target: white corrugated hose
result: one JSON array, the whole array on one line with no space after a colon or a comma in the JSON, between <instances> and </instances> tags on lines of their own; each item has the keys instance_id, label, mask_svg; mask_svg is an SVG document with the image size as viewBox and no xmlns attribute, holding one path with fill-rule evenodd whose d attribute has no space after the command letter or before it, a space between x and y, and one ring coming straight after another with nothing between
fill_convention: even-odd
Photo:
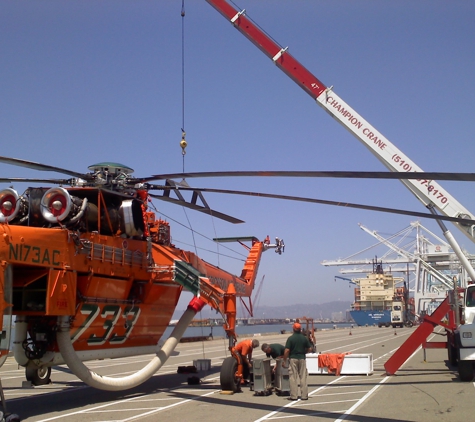
<instances>
[{"instance_id":1,"label":"white corrugated hose","mask_svg":"<svg viewBox=\"0 0 475 422\"><path fill-rule=\"evenodd\" d=\"M167 360L173 352L188 326L196 314L195 310L188 308L180 319L175 328L161 348L157 344L157 350L156 355L145 367L134 374L120 378L102 376L92 371L84 365L77 355L71 342L69 316L58 317L59 327L57 334L57 341L59 349L64 361L75 375L89 386L102 390L113 391L119 391L133 388L143 383L152 377L161 367Z\"/></svg>"}]
</instances>

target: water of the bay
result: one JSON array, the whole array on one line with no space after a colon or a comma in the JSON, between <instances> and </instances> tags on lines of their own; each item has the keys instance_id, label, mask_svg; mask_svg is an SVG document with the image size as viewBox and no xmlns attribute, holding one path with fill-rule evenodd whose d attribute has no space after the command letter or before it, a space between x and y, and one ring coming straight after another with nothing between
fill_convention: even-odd
<instances>
[{"instance_id":1,"label":"water of the bay","mask_svg":"<svg viewBox=\"0 0 475 422\"><path fill-rule=\"evenodd\" d=\"M292 331L292 324L264 324L262 325L238 325L236 328L237 337L252 336L259 334L282 333L291 335ZM196 326L188 327L182 337L208 337L225 338L226 336L223 326L217 325L215 326ZM347 323L327 323L318 323L313 326L317 331L322 330L328 330L340 328L347 328L355 326L357 324ZM174 329L174 326L170 326L164 331L163 339L167 339ZM10 350L12 350L12 343L15 336L15 326L13 325L11 330L10 343Z\"/></svg>"},{"instance_id":2,"label":"water of the bay","mask_svg":"<svg viewBox=\"0 0 475 422\"><path fill-rule=\"evenodd\" d=\"M236 328L236 333L238 337L251 336L257 334L282 333L283 332L290 334L292 333L292 324L270 324L268 325L238 325ZM225 337L225 332L222 326L194 326L192 327L188 327L185 332L183 337L211 336L216 337ZM339 328L348 328L355 325L350 323L341 323L335 324L331 323L327 324L323 323L318 323L313 326L317 331L322 330L327 330ZM172 325L165 330L164 338L168 338L174 328Z\"/></svg>"}]
</instances>

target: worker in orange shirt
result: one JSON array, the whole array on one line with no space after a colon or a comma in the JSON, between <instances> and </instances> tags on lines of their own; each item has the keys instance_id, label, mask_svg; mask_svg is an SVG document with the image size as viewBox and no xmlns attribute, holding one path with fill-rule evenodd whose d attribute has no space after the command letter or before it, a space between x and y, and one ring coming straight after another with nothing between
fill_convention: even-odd
<instances>
[{"instance_id":1,"label":"worker in orange shirt","mask_svg":"<svg viewBox=\"0 0 475 422\"><path fill-rule=\"evenodd\" d=\"M253 349L259 347L259 341L256 339L245 339L235 345L233 350L235 354L238 359L238 364L243 364L243 379L244 383L249 380L249 376L252 365L252 357Z\"/></svg>"}]
</instances>

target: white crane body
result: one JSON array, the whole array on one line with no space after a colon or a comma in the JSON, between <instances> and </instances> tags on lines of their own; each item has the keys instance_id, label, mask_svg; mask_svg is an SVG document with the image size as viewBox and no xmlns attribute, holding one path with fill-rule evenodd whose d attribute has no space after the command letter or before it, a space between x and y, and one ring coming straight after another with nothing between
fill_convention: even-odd
<instances>
[{"instance_id":1,"label":"white crane body","mask_svg":"<svg viewBox=\"0 0 475 422\"><path fill-rule=\"evenodd\" d=\"M316 98L317 103L323 107L326 111L349 131L369 149L390 171L397 172L423 172L423 170L416 164L338 96L337 96L330 87ZM471 215L471 213L442 187L437 182L423 179L417 180L410 179L400 181L426 206L432 203L443 214L454 217L463 214ZM475 240L471 234L472 240Z\"/></svg>"}]
</instances>

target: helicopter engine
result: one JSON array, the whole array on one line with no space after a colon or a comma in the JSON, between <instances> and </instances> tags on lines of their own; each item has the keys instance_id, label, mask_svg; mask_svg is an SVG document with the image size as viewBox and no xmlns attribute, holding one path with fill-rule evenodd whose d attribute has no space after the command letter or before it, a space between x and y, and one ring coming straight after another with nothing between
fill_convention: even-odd
<instances>
[{"instance_id":1,"label":"helicopter engine","mask_svg":"<svg viewBox=\"0 0 475 422\"><path fill-rule=\"evenodd\" d=\"M10 188L0 191L0 223L8 223L12 225L26 225L34 227L49 227L60 226L81 231L99 231L103 234L110 235L121 233L129 237L140 238L144 232L144 225L140 201L134 198L128 199L111 194L107 194L107 201L102 209L99 222L99 202L96 190L90 190L82 188L76 189L67 189L61 187L47 188L29 188L21 197L15 190Z\"/></svg>"},{"instance_id":2,"label":"helicopter engine","mask_svg":"<svg viewBox=\"0 0 475 422\"><path fill-rule=\"evenodd\" d=\"M93 231L98 229L98 217L99 213L98 206L86 192L81 192L81 189L74 191L69 191L60 187L55 187L45 191L42 189L29 189L30 199L29 226L44 226L46 222L53 226L58 225L70 228ZM114 234L120 227L120 218L119 211L117 206L107 206L108 220L108 224L104 226L103 234Z\"/></svg>"},{"instance_id":3,"label":"helicopter engine","mask_svg":"<svg viewBox=\"0 0 475 422\"><path fill-rule=\"evenodd\" d=\"M17 222L21 224L27 219L28 213L28 202L24 197L20 197L14 189L8 188L0 191L0 223L13 223Z\"/></svg>"},{"instance_id":4,"label":"helicopter engine","mask_svg":"<svg viewBox=\"0 0 475 422\"><path fill-rule=\"evenodd\" d=\"M50 223L56 223L63 222L70 224L74 224L83 216L85 211L88 207L88 203L87 198L79 199L81 198L73 197L64 188L58 187L54 187L45 192L41 200L40 205L41 213L44 219ZM97 214L97 207L95 207L96 216Z\"/></svg>"},{"instance_id":5,"label":"helicopter engine","mask_svg":"<svg viewBox=\"0 0 475 422\"><path fill-rule=\"evenodd\" d=\"M90 201L86 195L82 198L71 195L65 188L55 187L45 192L41 199L40 205L43 218L50 223L55 224L61 223L67 226L72 226L81 220L85 221L88 226L89 230L98 228L98 206ZM142 237L144 230L143 218L140 201L133 199L120 199L107 207L107 217L101 216L101 232L108 234L115 234L119 231L129 237Z\"/></svg>"}]
</instances>

